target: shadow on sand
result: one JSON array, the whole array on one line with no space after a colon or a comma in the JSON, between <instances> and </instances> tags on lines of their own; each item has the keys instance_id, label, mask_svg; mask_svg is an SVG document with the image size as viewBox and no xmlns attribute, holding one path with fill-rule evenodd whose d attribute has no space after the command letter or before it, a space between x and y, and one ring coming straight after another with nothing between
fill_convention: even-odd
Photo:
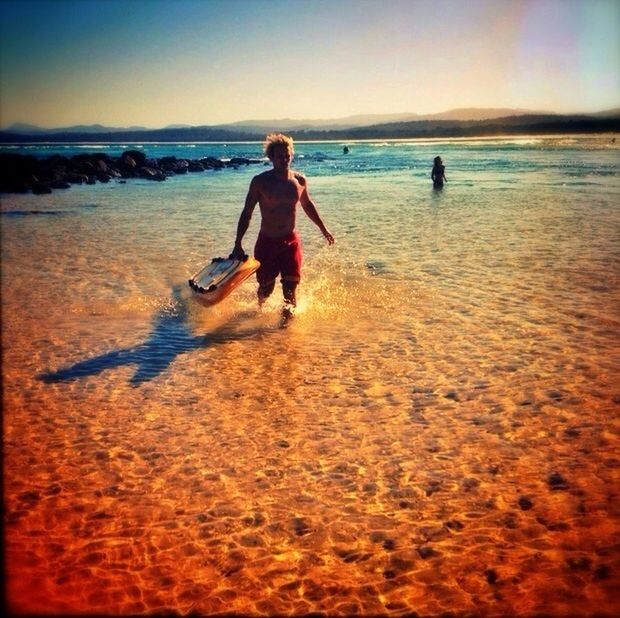
<instances>
[{"instance_id":1,"label":"shadow on sand","mask_svg":"<svg viewBox=\"0 0 620 618\"><path fill-rule=\"evenodd\" d=\"M79 362L70 367L56 371L39 374L38 378L47 383L68 381L96 374L106 369L132 364L139 366L129 382L132 386L137 386L154 378L166 370L178 355L212 345L251 337L261 332L261 328L254 328L243 330L234 327L234 319L208 334L197 336L192 333L188 321L188 301L181 296L181 286L175 286L172 291L173 308L160 311L156 316L152 333L145 342L133 347L114 351Z\"/></svg>"}]
</instances>

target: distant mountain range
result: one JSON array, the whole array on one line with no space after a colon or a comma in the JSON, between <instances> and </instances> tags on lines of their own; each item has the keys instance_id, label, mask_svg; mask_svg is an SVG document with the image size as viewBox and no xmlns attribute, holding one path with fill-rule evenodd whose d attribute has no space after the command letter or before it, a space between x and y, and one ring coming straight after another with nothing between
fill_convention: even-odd
<instances>
[{"instance_id":1,"label":"distant mountain range","mask_svg":"<svg viewBox=\"0 0 620 618\"><path fill-rule=\"evenodd\" d=\"M547 113L524 110L501 108L461 108L439 113L422 115L411 113L377 114L355 115L337 119L309 120L280 119L276 120L248 120L219 126L230 129L257 130L305 131L312 130L341 130L392 123L440 120L462 121L485 120L518 115Z\"/></svg>"},{"instance_id":2,"label":"distant mountain range","mask_svg":"<svg viewBox=\"0 0 620 618\"><path fill-rule=\"evenodd\" d=\"M504 108L483 109L477 108L463 108L435 114L423 115L408 113L357 115L333 119L295 119L249 120L225 124L196 126L173 125L160 129L151 129L139 126L121 128L98 125L82 125L60 128L44 128L21 123L15 124L0 132L0 142L66 142L89 141L103 142L134 141L253 141L263 139L266 133L274 131L285 131L297 139L402 139L420 137L448 137L530 133L576 133L620 131L620 108L589 114L563 114Z\"/></svg>"},{"instance_id":3,"label":"distant mountain range","mask_svg":"<svg viewBox=\"0 0 620 618\"><path fill-rule=\"evenodd\" d=\"M7 132L29 135L67 133L90 133L117 132L126 130L133 131L145 130L147 127L135 126L123 129L108 127L99 124L89 125L79 125L63 128L45 128L24 123L15 123L2 131Z\"/></svg>"}]
</instances>

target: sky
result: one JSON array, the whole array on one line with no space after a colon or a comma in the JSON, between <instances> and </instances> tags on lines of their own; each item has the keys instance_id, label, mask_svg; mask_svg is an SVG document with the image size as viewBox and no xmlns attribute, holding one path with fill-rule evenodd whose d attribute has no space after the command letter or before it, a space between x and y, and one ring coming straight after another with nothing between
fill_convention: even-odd
<instances>
[{"instance_id":1,"label":"sky","mask_svg":"<svg viewBox=\"0 0 620 618\"><path fill-rule=\"evenodd\" d=\"M620 107L620 0L0 0L0 128L21 122L48 128L97 123L117 127L141 126L157 128L173 124L212 125L251 119L329 119L369 113L434 113L462 107L511 108L569 113L599 111Z\"/></svg>"}]
</instances>

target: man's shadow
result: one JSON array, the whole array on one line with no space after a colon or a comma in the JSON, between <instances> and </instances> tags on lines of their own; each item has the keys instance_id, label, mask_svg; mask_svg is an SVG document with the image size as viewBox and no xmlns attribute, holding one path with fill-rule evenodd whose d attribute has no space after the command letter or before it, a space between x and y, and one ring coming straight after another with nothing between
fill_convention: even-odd
<instances>
[{"instance_id":1,"label":"man's shadow","mask_svg":"<svg viewBox=\"0 0 620 618\"><path fill-rule=\"evenodd\" d=\"M137 366L137 370L129 381L132 386L137 386L154 378L166 370L178 355L211 345L253 336L258 332L256 328L243 331L234 328L232 324L226 323L210 333L197 336L192 333L188 321L189 310L187 301L181 297L181 286L174 286L172 293L172 308L160 311L155 319L152 333L145 342L136 346L111 352L79 362L70 367L51 372L41 373L38 377L46 383L64 382L96 374L106 369L132 364Z\"/></svg>"}]
</instances>

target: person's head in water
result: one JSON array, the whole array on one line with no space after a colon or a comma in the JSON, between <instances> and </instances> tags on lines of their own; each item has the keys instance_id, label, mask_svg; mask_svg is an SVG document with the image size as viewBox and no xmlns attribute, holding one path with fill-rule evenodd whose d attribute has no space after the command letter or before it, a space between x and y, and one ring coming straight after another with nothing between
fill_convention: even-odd
<instances>
[{"instance_id":1,"label":"person's head in water","mask_svg":"<svg viewBox=\"0 0 620 618\"><path fill-rule=\"evenodd\" d=\"M287 170L294 154L293 139L282 134L277 133L272 133L267 136L264 145L264 151L276 170Z\"/></svg>"},{"instance_id":2,"label":"person's head in water","mask_svg":"<svg viewBox=\"0 0 620 618\"><path fill-rule=\"evenodd\" d=\"M437 166L442 165L442 160L440 156L436 156L434 159L434 165Z\"/></svg>"}]
</instances>

